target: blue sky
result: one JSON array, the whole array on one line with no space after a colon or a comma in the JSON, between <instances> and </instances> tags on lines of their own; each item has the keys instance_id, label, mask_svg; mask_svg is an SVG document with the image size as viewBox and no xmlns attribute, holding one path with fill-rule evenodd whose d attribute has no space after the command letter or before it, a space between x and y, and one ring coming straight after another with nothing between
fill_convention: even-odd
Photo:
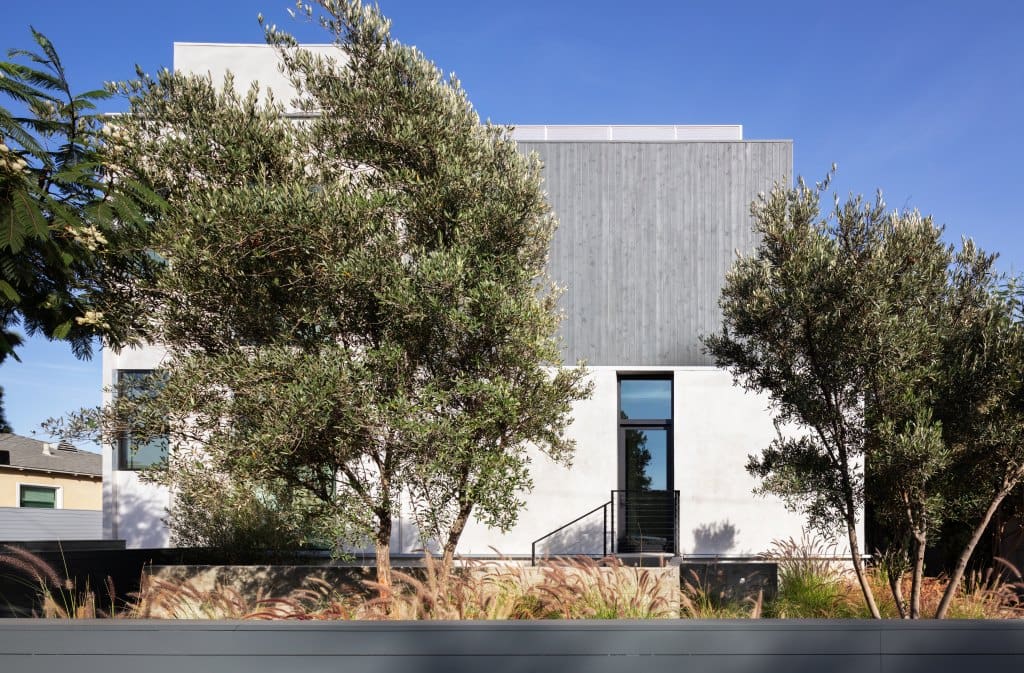
<instances>
[{"instance_id":1,"label":"blue sky","mask_svg":"<svg viewBox=\"0 0 1024 673\"><path fill-rule=\"evenodd\" d=\"M1024 180L1024 3L1002 2L733 2L659 1L633 3L589 1L535 2L380 0L398 38L421 49L444 70L456 72L482 116L500 123L743 124L747 139L793 139L797 173L819 180L834 161L840 166L834 185L841 192L871 193L881 187L891 208L919 208L946 225L951 242L970 235L986 249L1000 252L1003 270L1024 271L1024 235L1019 198ZM150 72L171 63L173 41L259 42L262 35L255 18L259 12L305 41L325 41L324 33L314 26L290 22L287 0L241 0L149 2L134 0L56 0L17 2L4 2L0 47L30 47L29 24L47 34L59 48L75 87L85 91L107 80L130 78L137 63ZM77 362L64 345L35 340L20 351L24 364L7 362L0 369L8 418L20 434L30 434L44 418L100 401L100 361ZM111 101L110 110L124 109L122 102Z\"/></svg>"}]
</instances>

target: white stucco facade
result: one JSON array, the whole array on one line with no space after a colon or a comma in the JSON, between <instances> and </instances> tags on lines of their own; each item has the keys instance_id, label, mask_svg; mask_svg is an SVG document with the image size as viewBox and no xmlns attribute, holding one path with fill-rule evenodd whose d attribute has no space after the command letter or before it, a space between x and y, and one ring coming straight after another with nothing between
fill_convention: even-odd
<instances>
[{"instance_id":1,"label":"white stucco facade","mask_svg":"<svg viewBox=\"0 0 1024 673\"><path fill-rule=\"evenodd\" d=\"M576 403L569 434L577 443L572 467L563 467L536 453L532 461L533 491L524 497L526 504L515 527L504 534L472 521L462 536L460 552L467 555L530 554L532 541L609 500L610 491L621 488L621 459L618 438L618 375L642 372L670 375L674 388L672 440L673 447L674 489L679 491L679 551L685 557L750 557L766 550L774 539L799 536L803 518L785 508L779 499L753 494L757 481L744 469L749 456L767 446L776 435L766 398L737 388L727 372L713 367L602 367L588 368L594 387L592 398ZM170 498L165 488L142 482L137 471L117 470L116 448L108 445L104 450L104 537L124 539L129 547L163 547L170 537L162 519ZM600 552L604 521L600 511L538 546L538 553ZM103 357L104 384L109 387L115 382L118 370L146 370L158 366L165 354L157 347L148 347L119 353L106 349ZM393 542L397 553L414 553L424 546L409 518L396 521Z\"/></svg>"},{"instance_id":2,"label":"white stucco facade","mask_svg":"<svg viewBox=\"0 0 1024 673\"><path fill-rule=\"evenodd\" d=\"M477 524L470 525L462 537L461 550L467 554L490 553L490 546L505 554L529 553L532 541L609 500L610 490L622 488L618 434L618 375L645 372L671 374L674 390L673 403L674 489L679 491L679 552L686 557L748 557L766 550L774 539L800 535L802 517L787 510L779 499L754 495L755 481L744 469L749 455L766 447L776 435L765 397L746 392L733 385L731 375L715 367L637 367L619 368L606 366L589 368L594 387L593 397L577 404L569 434L578 443L572 468L559 467L540 455L533 461L534 488L514 530L501 534ZM599 512L565 531L564 535L549 546L540 544L537 553L592 552L598 544L603 515Z\"/></svg>"},{"instance_id":3,"label":"white stucco facade","mask_svg":"<svg viewBox=\"0 0 1024 673\"><path fill-rule=\"evenodd\" d=\"M105 539L124 539L130 548L155 548L168 546L169 534L163 520L168 502L167 489L140 480L141 472L118 469L118 448L110 441L103 443L102 454L103 482L103 534ZM103 404L111 402L119 372L152 370L159 366L165 358L165 351L155 345L116 351L106 347L102 350Z\"/></svg>"}]
</instances>

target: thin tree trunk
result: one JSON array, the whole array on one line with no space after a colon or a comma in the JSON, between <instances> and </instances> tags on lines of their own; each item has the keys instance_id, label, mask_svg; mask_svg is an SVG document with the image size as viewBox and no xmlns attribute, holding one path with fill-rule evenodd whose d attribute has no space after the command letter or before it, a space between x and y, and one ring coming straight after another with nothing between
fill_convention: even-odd
<instances>
[{"instance_id":1,"label":"thin tree trunk","mask_svg":"<svg viewBox=\"0 0 1024 673\"><path fill-rule=\"evenodd\" d=\"M907 606L903 595L902 586L902 573L897 575L889 569L886 573L891 592L893 596L900 618L904 620L908 618Z\"/></svg>"},{"instance_id":2,"label":"thin tree trunk","mask_svg":"<svg viewBox=\"0 0 1024 673\"><path fill-rule=\"evenodd\" d=\"M856 521L854 497L848 474L849 468L848 456L844 446L840 442L838 448L841 471L840 477L845 507L844 515L846 519L851 556L855 572L871 616L875 619L881 619L880 613L874 598L872 590L866 576L859 548L859 543L856 528Z\"/></svg>"},{"instance_id":3,"label":"thin tree trunk","mask_svg":"<svg viewBox=\"0 0 1024 673\"><path fill-rule=\"evenodd\" d=\"M451 572L455 553L460 538L471 514L473 506L471 503L463 503L460 507L459 512L448 534L443 550L442 565L442 569L446 577Z\"/></svg>"},{"instance_id":4,"label":"thin tree trunk","mask_svg":"<svg viewBox=\"0 0 1024 673\"><path fill-rule=\"evenodd\" d=\"M850 544L851 555L855 572L868 608L871 614L872 618L877 619L881 618L871 587L867 580L866 574L863 567L863 561L859 549L858 537L856 531L856 522L855 518L847 517L848 536Z\"/></svg>"},{"instance_id":5,"label":"thin tree trunk","mask_svg":"<svg viewBox=\"0 0 1024 673\"><path fill-rule=\"evenodd\" d=\"M940 602L935 615L935 619L943 619L946 615L964 574L967 565L975 548L999 506L1015 485L1017 480L1010 485L1004 485L988 508L983 518L975 528L971 537L962 550L952 575Z\"/></svg>"},{"instance_id":6,"label":"thin tree trunk","mask_svg":"<svg viewBox=\"0 0 1024 673\"><path fill-rule=\"evenodd\" d=\"M390 515L379 515L377 535L375 541L376 580L386 591L390 592L392 585L391 563L390 556L390 541L392 525Z\"/></svg>"},{"instance_id":7,"label":"thin tree trunk","mask_svg":"<svg viewBox=\"0 0 1024 673\"><path fill-rule=\"evenodd\" d=\"M912 571L912 578L910 612L910 619L918 619L921 617L920 604L927 536L922 532L915 532L913 536L915 548L915 554L914 563Z\"/></svg>"}]
</instances>

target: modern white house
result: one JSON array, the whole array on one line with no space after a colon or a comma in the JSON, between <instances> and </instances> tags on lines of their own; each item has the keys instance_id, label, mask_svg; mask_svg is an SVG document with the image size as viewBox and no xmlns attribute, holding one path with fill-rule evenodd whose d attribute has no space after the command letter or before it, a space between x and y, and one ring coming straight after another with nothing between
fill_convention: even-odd
<instances>
[{"instance_id":1,"label":"modern white house","mask_svg":"<svg viewBox=\"0 0 1024 673\"><path fill-rule=\"evenodd\" d=\"M749 207L756 195L793 176L793 148L790 140L745 140L740 126L519 126L514 132L523 152L536 152L544 162L545 187L560 224L550 256L550 274L562 286L564 362L586 359L594 386L593 397L576 405L569 433L578 442L573 467L564 469L539 456L532 463L535 486L515 528L503 535L473 522L462 537L460 553L529 555L540 537L583 517L537 543L537 553L661 552L691 558L742 558L764 552L774 539L800 535L803 520L776 499L753 494L756 482L744 469L749 455L766 447L776 435L766 398L744 392L702 352L699 336L720 329L719 293L736 252L754 248ZM169 535L160 520L169 494L138 479L139 470L158 458L165 447L155 445L134 455L109 446L104 452L104 537L125 540L130 548L166 546ZM276 53L263 45L175 44L175 68L219 77L229 68L243 90L253 79L278 88L287 100L287 85L275 67ZM103 351L104 387L158 366L164 354L158 346L120 352ZM396 521L393 550L411 553L423 546L410 522Z\"/></svg>"}]
</instances>

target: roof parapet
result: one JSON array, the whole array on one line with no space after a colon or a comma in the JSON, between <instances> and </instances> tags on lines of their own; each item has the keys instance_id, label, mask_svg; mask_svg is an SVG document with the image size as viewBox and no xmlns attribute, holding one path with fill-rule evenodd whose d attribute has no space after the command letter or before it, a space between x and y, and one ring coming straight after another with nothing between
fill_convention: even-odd
<instances>
[{"instance_id":1,"label":"roof parapet","mask_svg":"<svg viewBox=\"0 0 1024 673\"><path fill-rule=\"evenodd\" d=\"M743 141L742 125L522 125L514 127L513 138L518 141L658 141L664 142L679 141Z\"/></svg>"}]
</instances>

